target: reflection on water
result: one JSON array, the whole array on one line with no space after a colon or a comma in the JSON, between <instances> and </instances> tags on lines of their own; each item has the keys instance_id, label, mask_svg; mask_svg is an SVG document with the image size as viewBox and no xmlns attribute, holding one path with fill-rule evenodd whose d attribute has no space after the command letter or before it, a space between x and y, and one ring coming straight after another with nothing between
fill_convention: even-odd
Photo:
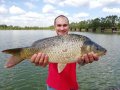
<instances>
[{"instance_id":1,"label":"reflection on water","mask_svg":"<svg viewBox=\"0 0 120 90\"><path fill-rule=\"evenodd\" d=\"M120 44L120 36L118 35L112 35L98 34L88 33L74 32L70 32L72 33L81 34L87 36L93 40L107 49L107 55L100 58L98 62L93 62L92 64L88 64L84 66L77 70L77 77L81 90L104 90L109 87L114 86L112 87L116 87L120 85L120 76L119 78L120 72L120 49L119 50ZM45 82L47 75L47 66L46 68L38 67L35 66L28 61L24 61L17 65L17 66L10 69L5 69L4 66L6 59L11 55L7 55L0 52L0 76L0 90L46 90L46 86ZM8 48L23 47L31 45L34 41L40 39L56 35L54 31L44 31L46 30L40 31L27 31L23 30L25 31L0 31L0 51L1 51Z\"/></svg>"}]
</instances>

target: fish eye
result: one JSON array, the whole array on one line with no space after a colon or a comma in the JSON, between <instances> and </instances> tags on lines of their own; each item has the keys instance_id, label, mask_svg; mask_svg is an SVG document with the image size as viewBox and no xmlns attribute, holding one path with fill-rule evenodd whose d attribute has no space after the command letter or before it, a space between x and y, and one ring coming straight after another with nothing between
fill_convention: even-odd
<instances>
[{"instance_id":1,"label":"fish eye","mask_svg":"<svg viewBox=\"0 0 120 90\"><path fill-rule=\"evenodd\" d=\"M96 50L99 50L99 47L96 47Z\"/></svg>"}]
</instances>

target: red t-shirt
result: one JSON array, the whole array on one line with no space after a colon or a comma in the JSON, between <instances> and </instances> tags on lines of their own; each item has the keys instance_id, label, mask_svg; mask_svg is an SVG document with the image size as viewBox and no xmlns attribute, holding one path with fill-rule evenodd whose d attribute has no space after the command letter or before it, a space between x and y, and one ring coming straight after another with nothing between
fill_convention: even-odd
<instances>
[{"instance_id":1,"label":"red t-shirt","mask_svg":"<svg viewBox=\"0 0 120 90\"><path fill-rule=\"evenodd\" d=\"M57 64L58 63L50 63L49 66L48 72L49 70L48 75L47 82L48 86L49 86L56 89L57 90L78 90L78 84L76 80L76 63L71 63L67 64L64 70L60 73L58 73Z\"/></svg>"}]
</instances>

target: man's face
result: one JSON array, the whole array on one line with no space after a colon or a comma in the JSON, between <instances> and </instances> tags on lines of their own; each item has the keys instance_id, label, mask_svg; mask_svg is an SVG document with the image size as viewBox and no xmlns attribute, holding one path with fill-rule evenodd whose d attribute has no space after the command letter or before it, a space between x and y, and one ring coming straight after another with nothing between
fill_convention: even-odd
<instances>
[{"instance_id":1,"label":"man's face","mask_svg":"<svg viewBox=\"0 0 120 90\"><path fill-rule=\"evenodd\" d=\"M59 17L56 19L55 26L54 24L57 35L63 35L68 34L69 29L69 25L68 20L64 17Z\"/></svg>"}]
</instances>

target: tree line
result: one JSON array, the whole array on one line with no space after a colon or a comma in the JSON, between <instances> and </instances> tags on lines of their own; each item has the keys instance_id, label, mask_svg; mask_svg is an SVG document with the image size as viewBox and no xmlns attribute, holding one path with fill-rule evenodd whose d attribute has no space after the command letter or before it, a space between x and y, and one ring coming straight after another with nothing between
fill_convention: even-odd
<instances>
[{"instance_id":1,"label":"tree line","mask_svg":"<svg viewBox=\"0 0 120 90\"><path fill-rule=\"evenodd\" d=\"M70 23L70 29L74 31L77 29L80 31L83 29L85 29L87 32L90 28L92 31L96 31L97 29L101 30L101 32L105 30L106 29L111 29L116 30L120 29L120 17L119 17L116 15L112 15L108 16L104 17L106 18L100 17L102 18L97 18L89 20L86 20L78 22L74 22ZM32 27L27 26L23 27L17 26L11 26L13 25L8 26L4 24L2 25L0 25L0 30L36 30L41 29L39 30L43 29L41 30L49 29L53 29L53 26L45 27L36 27L38 26Z\"/></svg>"},{"instance_id":2,"label":"tree line","mask_svg":"<svg viewBox=\"0 0 120 90\"><path fill-rule=\"evenodd\" d=\"M94 32L98 29L102 31L106 30L104 29L109 29L116 30L120 29L120 17L119 17L116 15L113 15L109 16L104 17L106 18L100 17L102 18L96 18L94 19L81 21L76 23L74 22L73 21L70 25L71 30L76 30L77 28L80 32L82 30L80 29L85 29L87 31L90 29Z\"/></svg>"},{"instance_id":3,"label":"tree line","mask_svg":"<svg viewBox=\"0 0 120 90\"><path fill-rule=\"evenodd\" d=\"M53 26L45 27L39 27L35 26L33 27L27 26L23 27L17 26L11 26L13 25L7 26L6 24L2 24L1 26L0 24L0 30L42 30L53 29Z\"/></svg>"}]
</instances>

